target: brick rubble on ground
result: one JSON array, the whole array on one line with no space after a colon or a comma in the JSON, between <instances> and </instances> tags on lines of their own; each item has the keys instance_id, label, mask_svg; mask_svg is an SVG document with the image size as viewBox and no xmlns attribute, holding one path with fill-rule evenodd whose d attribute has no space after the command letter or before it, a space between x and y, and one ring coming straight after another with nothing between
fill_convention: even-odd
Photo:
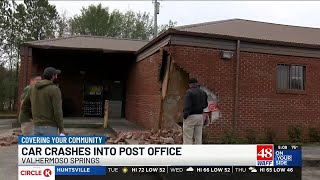
<instances>
[{"instance_id":1,"label":"brick rubble on ground","mask_svg":"<svg viewBox=\"0 0 320 180\"><path fill-rule=\"evenodd\" d=\"M107 139L107 144L125 144L127 139L132 141L132 140L138 144L182 144L182 132L181 128L179 129L160 129L156 131L157 130L136 131L122 132L117 134L116 138L111 138Z\"/></svg>"},{"instance_id":2,"label":"brick rubble on ground","mask_svg":"<svg viewBox=\"0 0 320 180\"><path fill-rule=\"evenodd\" d=\"M1 148L3 146L8 146L13 145L18 143L18 136L21 135L21 130L19 129L15 129L13 130L11 135L7 135L2 137L0 137L0 144Z\"/></svg>"}]
</instances>

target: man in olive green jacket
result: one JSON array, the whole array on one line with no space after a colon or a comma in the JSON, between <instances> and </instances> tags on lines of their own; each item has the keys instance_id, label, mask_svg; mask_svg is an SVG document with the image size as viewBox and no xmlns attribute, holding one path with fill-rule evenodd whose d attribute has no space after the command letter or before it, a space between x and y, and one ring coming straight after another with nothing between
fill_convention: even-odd
<instances>
[{"instance_id":1,"label":"man in olive green jacket","mask_svg":"<svg viewBox=\"0 0 320 180\"><path fill-rule=\"evenodd\" d=\"M34 136L49 136L58 135L59 132L64 134L64 124L63 119L62 104L61 91L54 83L61 71L56 69L52 67L49 67L44 70L43 75L44 79L40 81L30 88L26 97L23 102L22 107L22 112L27 116L32 116L33 121L34 125Z\"/></svg>"},{"instance_id":2,"label":"man in olive green jacket","mask_svg":"<svg viewBox=\"0 0 320 180\"><path fill-rule=\"evenodd\" d=\"M27 95L27 94L30 89L30 87L34 86L37 82L41 80L41 76L37 74L35 74L31 77L30 84L24 88L21 95L20 112L19 117L19 121L21 124L21 129L22 133L24 136L28 136L33 135L33 124L30 118L23 118L24 114L22 113L21 112L21 108L23 101Z\"/></svg>"}]
</instances>

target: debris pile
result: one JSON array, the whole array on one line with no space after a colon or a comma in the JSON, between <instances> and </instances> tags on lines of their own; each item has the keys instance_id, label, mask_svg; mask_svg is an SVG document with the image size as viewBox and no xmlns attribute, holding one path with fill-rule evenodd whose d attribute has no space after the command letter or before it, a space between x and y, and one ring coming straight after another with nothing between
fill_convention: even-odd
<instances>
[{"instance_id":1,"label":"debris pile","mask_svg":"<svg viewBox=\"0 0 320 180\"><path fill-rule=\"evenodd\" d=\"M182 144L182 130L180 129L162 129L157 130L137 131L133 131L118 133L116 137L117 138L111 138L107 140L107 144L125 144L129 142L130 142L134 144Z\"/></svg>"},{"instance_id":2,"label":"debris pile","mask_svg":"<svg viewBox=\"0 0 320 180\"><path fill-rule=\"evenodd\" d=\"M12 134L13 135L3 136L5 137L0 137L0 146L8 146L13 145L18 143L18 136L22 134L21 133L20 129L16 129L18 130L14 130Z\"/></svg>"}]
</instances>

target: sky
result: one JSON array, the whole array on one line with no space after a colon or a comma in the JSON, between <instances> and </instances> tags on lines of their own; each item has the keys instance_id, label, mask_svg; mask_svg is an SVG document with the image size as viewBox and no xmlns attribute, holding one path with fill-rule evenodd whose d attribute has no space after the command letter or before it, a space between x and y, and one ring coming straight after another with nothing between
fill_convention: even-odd
<instances>
[{"instance_id":1,"label":"sky","mask_svg":"<svg viewBox=\"0 0 320 180\"><path fill-rule=\"evenodd\" d=\"M158 16L158 24L165 24L169 22L169 20L176 21L178 25L184 25L204 22L237 18L252 20L282 24L320 28L320 13L318 13L320 8L320 1L241 1L178 1L160 0L160 13ZM153 8L154 6L151 0L139 1L71 1L49 0L50 3L55 5L59 13L66 12L69 17L80 13L82 7L86 7L91 4L102 4L102 6L109 7L110 10L117 9L123 12L130 10L138 12L149 12L153 17Z\"/></svg>"}]
</instances>

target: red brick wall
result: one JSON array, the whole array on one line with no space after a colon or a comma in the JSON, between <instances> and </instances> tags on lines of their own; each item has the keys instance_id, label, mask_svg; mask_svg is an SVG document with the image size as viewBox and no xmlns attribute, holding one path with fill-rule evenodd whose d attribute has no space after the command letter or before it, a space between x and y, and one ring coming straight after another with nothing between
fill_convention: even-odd
<instances>
[{"instance_id":1,"label":"red brick wall","mask_svg":"<svg viewBox=\"0 0 320 180\"><path fill-rule=\"evenodd\" d=\"M187 72L188 72L190 77L194 77L198 80L200 84L207 86L211 91L219 93L219 105L221 109L222 113L222 118L218 122L211 126L206 129L210 132L210 139L216 139L216 137L220 137L224 131L231 131L232 127L234 107L235 74L236 60L234 57L232 60L222 60L221 58L220 51L215 49L201 48L190 47L180 46L175 46L171 48L171 52L172 60L181 67Z\"/></svg>"},{"instance_id":2,"label":"red brick wall","mask_svg":"<svg viewBox=\"0 0 320 180\"><path fill-rule=\"evenodd\" d=\"M26 59L25 61L27 55L25 51L25 49L26 48L22 47L20 49L20 59L19 76L18 93L18 99L20 99L22 91L24 87L24 76L25 70L24 65L26 61ZM18 111L20 106L20 102L19 100L17 104L18 105L18 109L17 107Z\"/></svg>"},{"instance_id":3,"label":"red brick wall","mask_svg":"<svg viewBox=\"0 0 320 180\"><path fill-rule=\"evenodd\" d=\"M318 110L320 103L320 63L319 59L288 56L272 55L268 54L241 52L240 57L239 98L239 115L237 121L237 136L242 138L248 135L248 130L254 130L260 138L265 137L267 129L272 127L279 139L288 139L287 130L289 126L300 126L304 128L304 136L306 137L308 128L313 127L320 128L320 111ZM175 62L193 77L197 78L200 83L203 84L213 91L219 94L219 105L221 109L222 118L208 128L209 133L211 140L219 140L225 131L232 131L233 118L234 112L234 102L236 70L236 56L231 60L222 60L220 54L220 50L215 49L175 46L172 49L172 57ZM278 63L285 63L302 64L307 66L306 75L306 94L281 94L276 92L276 67Z\"/></svg>"},{"instance_id":4,"label":"red brick wall","mask_svg":"<svg viewBox=\"0 0 320 180\"><path fill-rule=\"evenodd\" d=\"M315 127L320 129L320 113L319 109L320 101L320 86L319 82L320 78L320 59L289 56L285 56L265 54L242 52L241 55L241 65L240 86L239 90L240 94L239 114L240 116L238 120L239 123L238 130L241 134L243 136L248 129L253 129L259 132L264 132L269 128L273 128L279 138L287 138L287 130L289 126L299 126L303 128L304 137L307 138L308 128L311 127ZM278 93L276 88L277 78L276 68L279 63L297 64L306 65L306 89L305 94L300 94Z\"/></svg>"},{"instance_id":5,"label":"red brick wall","mask_svg":"<svg viewBox=\"0 0 320 180\"><path fill-rule=\"evenodd\" d=\"M160 103L161 99L160 92L160 83L158 79L159 74L160 58L160 51L151 56L138 62L134 64L130 71L129 76L127 87L126 110L126 118L131 121L150 129L153 128L158 128L159 123Z\"/></svg>"},{"instance_id":6,"label":"red brick wall","mask_svg":"<svg viewBox=\"0 0 320 180\"><path fill-rule=\"evenodd\" d=\"M30 81L30 79L33 73L36 73L36 67L33 63L32 50L32 48L30 48L22 46L20 49L20 61L21 59L19 70L19 75L18 94L18 101L17 106L18 104L18 111L20 108L20 100L21 94L25 86L29 85ZM27 81L25 84L25 73L27 76ZM28 64L25 66L26 62Z\"/></svg>"}]
</instances>

